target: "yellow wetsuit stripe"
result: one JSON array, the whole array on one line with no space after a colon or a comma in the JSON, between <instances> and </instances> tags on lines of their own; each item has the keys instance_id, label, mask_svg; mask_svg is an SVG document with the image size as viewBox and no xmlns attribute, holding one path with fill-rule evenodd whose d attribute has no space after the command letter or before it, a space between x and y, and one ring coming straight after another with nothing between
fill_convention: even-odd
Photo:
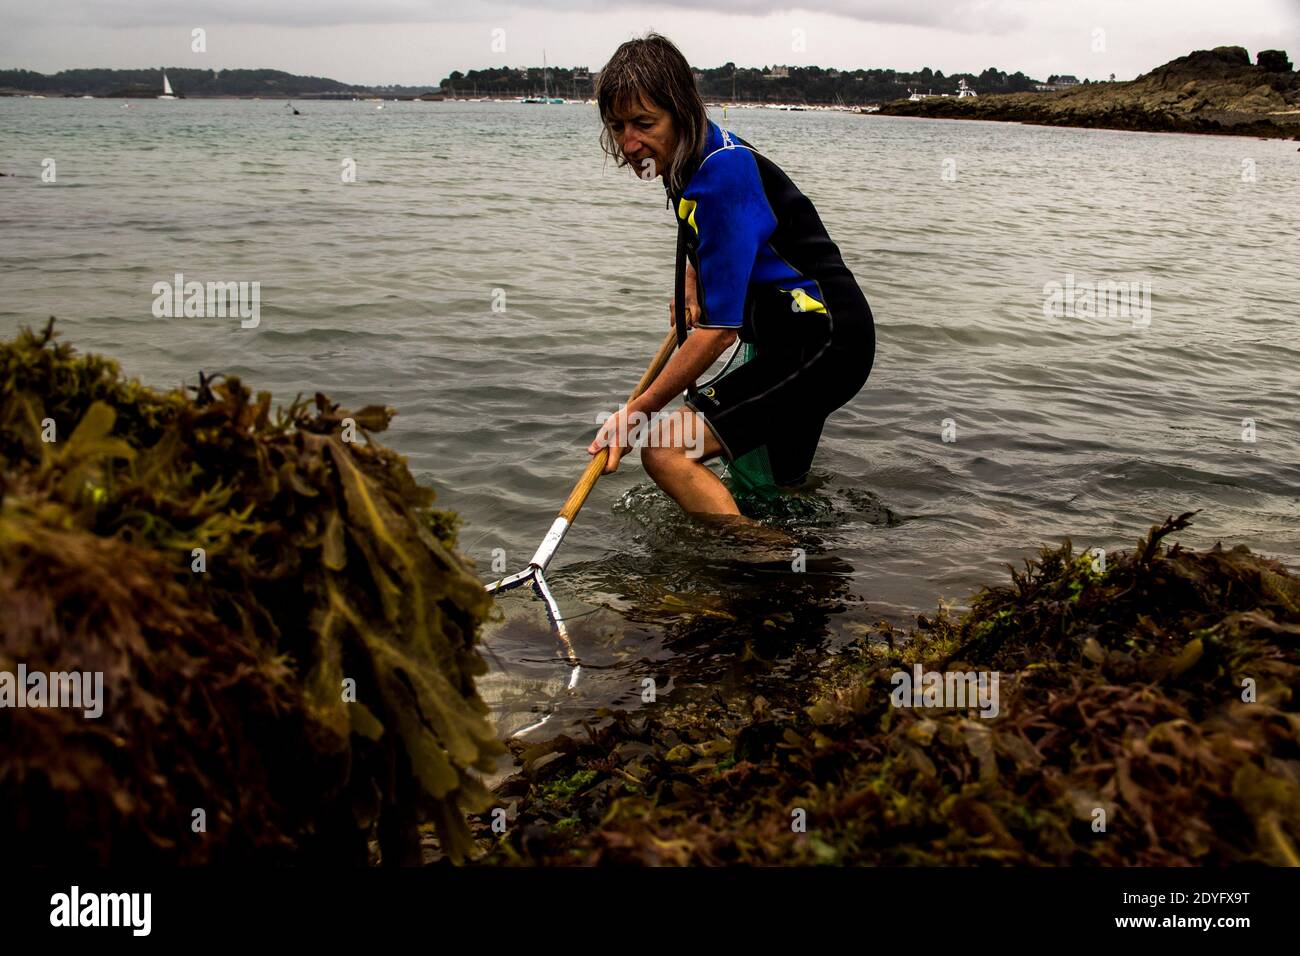
<instances>
[{"instance_id":1,"label":"yellow wetsuit stripe","mask_svg":"<svg viewBox=\"0 0 1300 956\"><path fill-rule=\"evenodd\" d=\"M698 237L699 230L694 217L695 210L697 206L697 202L693 200L688 200L683 198L679 201L678 214L679 219L686 219Z\"/></svg>"},{"instance_id":2,"label":"yellow wetsuit stripe","mask_svg":"<svg viewBox=\"0 0 1300 956\"><path fill-rule=\"evenodd\" d=\"M780 290L792 295L792 310L800 312L827 312L824 304L815 298L809 295L801 288Z\"/></svg>"}]
</instances>

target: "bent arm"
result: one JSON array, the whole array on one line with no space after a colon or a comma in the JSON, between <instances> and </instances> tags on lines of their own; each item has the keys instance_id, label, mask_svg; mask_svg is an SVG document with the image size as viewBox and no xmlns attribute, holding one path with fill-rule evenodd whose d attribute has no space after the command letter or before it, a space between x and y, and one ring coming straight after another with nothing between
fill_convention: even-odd
<instances>
[{"instance_id":1,"label":"bent arm","mask_svg":"<svg viewBox=\"0 0 1300 956\"><path fill-rule=\"evenodd\" d=\"M736 329L705 329L697 328L687 338L685 342L673 355L665 367L647 389L629 405L629 411L639 411L652 416L699 378L735 340L737 333Z\"/></svg>"}]
</instances>

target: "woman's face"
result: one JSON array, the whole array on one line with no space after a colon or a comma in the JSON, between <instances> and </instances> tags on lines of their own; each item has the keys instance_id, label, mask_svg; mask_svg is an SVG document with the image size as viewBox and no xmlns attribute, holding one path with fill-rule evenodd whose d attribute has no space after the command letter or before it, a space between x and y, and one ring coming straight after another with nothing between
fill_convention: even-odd
<instances>
[{"instance_id":1,"label":"woman's face","mask_svg":"<svg viewBox=\"0 0 1300 956\"><path fill-rule=\"evenodd\" d=\"M676 145L676 133L670 113L642 99L640 103L625 113L610 115L608 125L624 156L638 176L647 180L664 174L668 171Z\"/></svg>"}]
</instances>

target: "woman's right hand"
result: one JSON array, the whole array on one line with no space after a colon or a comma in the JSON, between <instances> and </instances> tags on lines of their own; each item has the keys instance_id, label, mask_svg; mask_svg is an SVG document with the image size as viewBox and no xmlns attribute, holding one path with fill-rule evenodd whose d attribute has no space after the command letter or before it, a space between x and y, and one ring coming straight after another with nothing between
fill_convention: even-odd
<instances>
[{"instance_id":1,"label":"woman's right hand","mask_svg":"<svg viewBox=\"0 0 1300 956\"><path fill-rule=\"evenodd\" d=\"M688 330L694 328L699 317L699 311L698 304L694 301L692 297L688 296L685 302L686 318L685 322ZM670 327L676 327L676 320L675 301L670 300L669 304L670 320Z\"/></svg>"},{"instance_id":2,"label":"woman's right hand","mask_svg":"<svg viewBox=\"0 0 1300 956\"><path fill-rule=\"evenodd\" d=\"M686 277L684 294L686 314L685 321L687 329L694 328L700 316L698 300L697 274L692 264L688 261L686 265ZM676 327L675 297L669 301L670 321L670 327Z\"/></svg>"}]
</instances>

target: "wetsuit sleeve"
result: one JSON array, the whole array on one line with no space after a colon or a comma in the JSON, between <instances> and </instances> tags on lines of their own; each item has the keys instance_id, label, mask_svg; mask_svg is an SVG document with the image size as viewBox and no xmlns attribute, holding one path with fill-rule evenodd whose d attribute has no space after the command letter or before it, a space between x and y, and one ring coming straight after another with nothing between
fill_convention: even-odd
<instances>
[{"instance_id":1,"label":"wetsuit sleeve","mask_svg":"<svg viewBox=\"0 0 1300 956\"><path fill-rule=\"evenodd\" d=\"M687 225L699 235L697 275L702 313L698 326L705 328L738 328L742 326L749 282L760 248L768 241L777 224L762 183L754 156L748 148L721 149L710 155L697 171L683 197L682 209L687 211Z\"/></svg>"}]
</instances>

